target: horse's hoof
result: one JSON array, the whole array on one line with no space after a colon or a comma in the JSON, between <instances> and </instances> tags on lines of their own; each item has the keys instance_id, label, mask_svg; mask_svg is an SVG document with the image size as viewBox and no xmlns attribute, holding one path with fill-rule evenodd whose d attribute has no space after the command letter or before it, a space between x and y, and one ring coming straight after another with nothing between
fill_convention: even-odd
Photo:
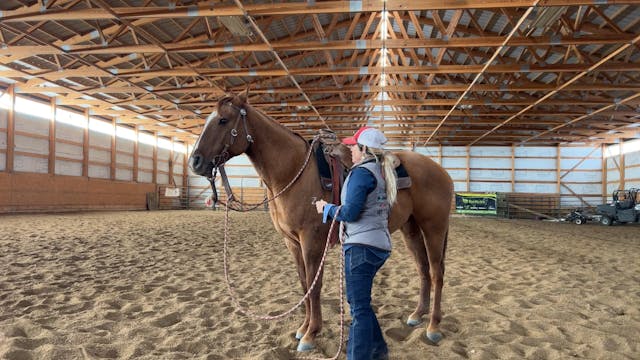
<instances>
[{"instance_id":1,"label":"horse's hoof","mask_svg":"<svg viewBox=\"0 0 640 360\"><path fill-rule=\"evenodd\" d=\"M426 336L432 343L437 344L443 339L443 337L442 333L438 332L428 332L427 331Z\"/></svg>"},{"instance_id":2,"label":"horse's hoof","mask_svg":"<svg viewBox=\"0 0 640 360\"><path fill-rule=\"evenodd\" d=\"M295 337L298 341L299 340L304 336L304 332L303 332L298 331L298 333L297 331Z\"/></svg>"},{"instance_id":3,"label":"horse's hoof","mask_svg":"<svg viewBox=\"0 0 640 360\"><path fill-rule=\"evenodd\" d=\"M406 323L407 323L408 326L410 326L414 327L422 323L423 322L419 319L413 319L409 318Z\"/></svg>"},{"instance_id":4,"label":"horse's hoof","mask_svg":"<svg viewBox=\"0 0 640 360\"><path fill-rule=\"evenodd\" d=\"M300 352L306 352L310 351L314 349L314 345L310 343L306 343L300 342L297 347L297 351Z\"/></svg>"}]
</instances>

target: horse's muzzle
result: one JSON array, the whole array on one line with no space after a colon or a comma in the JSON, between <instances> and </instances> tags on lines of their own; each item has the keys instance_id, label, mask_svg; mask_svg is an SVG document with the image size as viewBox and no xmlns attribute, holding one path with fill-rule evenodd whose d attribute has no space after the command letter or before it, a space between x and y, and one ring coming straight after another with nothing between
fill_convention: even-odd
<instances>
[{"instance_id":1,"label":"horse's muzzle","mask_svg":"<svg viewBox=\"0 0 640 360\"><path fill-rule=\"evenodd\" d=\"M207 161L199 152L193 152L189 159L189 166L193 172L197 174L202 176L206 176L210 175L213 168L213 164L211 161Z\"/></svg>"}]
</instances>

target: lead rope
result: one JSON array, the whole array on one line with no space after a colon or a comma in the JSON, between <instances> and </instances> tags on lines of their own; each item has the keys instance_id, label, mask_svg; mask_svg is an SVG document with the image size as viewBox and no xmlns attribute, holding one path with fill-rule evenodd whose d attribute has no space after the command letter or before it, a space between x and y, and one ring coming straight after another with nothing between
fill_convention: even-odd
<instances>
[{"instance_id":1,"label":"lead rope","mask_svg":"<svg viewBox=\"0 0 640 360\"><path fill-rule=\"evenodd\" d=\"M228 185L228 180L224 174L223 181L225 184L225 191L227 191L227 202L219 200L217 201L226 207L231 207L233 211L245 212L253 210L267 203L271 202L277 198L290 188L299 178L308 164L315 144L319 139L318 137L314 137L309 147L309 150L303 164L296 175L294 177L288 184L271 198L265 197L264 200L258 203L246 203L236 200ZM213 177L211 181L212 190L215 186L215 177ZM234 208L232 204L239 204L239 208Z\"/></svg>"},{"instance_id":2,"label":"lead rope","mask_svg":"<svg viewBox=\"0 0 640 360\"><path fill-rule=\"evenodd\" d=\"M307 291L297 304L290 309L280 314L274 315L259 315L241 305L236 296L230 280L228 266L228 235L229 213L229 205L225 209L223 259L225 281L232 301L237 310L249 317L259 320L276 320L284 318L290 315L307 299L314 288L320 276L328 251L330 243L330 237L336 222L335 218L339 215L340 207L338 207L331 224L327 238L323 254L316 274L312 283ZM337 359L341 353L344 340L344 274L344 253L341 249L339 295L340 293L340 343L336 354L331 358L309 357L300 357L301 359L326 360L326 359L333 360ZM341 236L340 238L341 245L343 242Z\"/></svg>"}]
</instances>

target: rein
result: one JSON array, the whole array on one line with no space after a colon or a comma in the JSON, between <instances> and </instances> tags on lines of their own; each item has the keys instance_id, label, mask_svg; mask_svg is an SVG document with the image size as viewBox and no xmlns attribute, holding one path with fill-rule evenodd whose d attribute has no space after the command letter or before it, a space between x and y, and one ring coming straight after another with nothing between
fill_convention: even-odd
<instances>
[{"instance_id":1,"label":"rein","mask_svg":"<svg viewBox=\"0 0 640 360\"><path fill-rule=\"evenodd\" d=\"M265 197L260 203L245 203L236 199L233 193L224 168L224 164L219 165L214 167L211 178L208 178L213 192L213 200L220 203L226 207L239 212L245 212L253 210L265 204L273 201L280 196L292 186L301 176L308 164L315 144L319 139L318 137L314 137L312 142L309 147L305 160L298 172L289 183L272 197L271 198ZM215 178L218 171L220 171L221 179L227 195L227 201L218 200L217 192L215 185ZM225 152L227 147L225 145Z\"/></svg>"}]
</instances>

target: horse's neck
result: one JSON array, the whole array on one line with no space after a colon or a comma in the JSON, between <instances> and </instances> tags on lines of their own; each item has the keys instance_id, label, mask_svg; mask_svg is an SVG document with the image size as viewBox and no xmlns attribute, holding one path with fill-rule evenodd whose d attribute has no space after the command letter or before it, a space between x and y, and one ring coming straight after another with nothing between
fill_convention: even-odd
<instances>
[{"instance_id":1,"label":"horse's neck","mask_svg":"<svg viewBox=\"0 0 640 360\"><path fill-rule=\"evenodd\" d=\"M273 193L282 189L292 180L304 163L307 153L306 143L299 137L275 121L260 113L255 108L248 108L247 119L254 142L246 153L265 184Z\"/></svg>"}]
</instances>

